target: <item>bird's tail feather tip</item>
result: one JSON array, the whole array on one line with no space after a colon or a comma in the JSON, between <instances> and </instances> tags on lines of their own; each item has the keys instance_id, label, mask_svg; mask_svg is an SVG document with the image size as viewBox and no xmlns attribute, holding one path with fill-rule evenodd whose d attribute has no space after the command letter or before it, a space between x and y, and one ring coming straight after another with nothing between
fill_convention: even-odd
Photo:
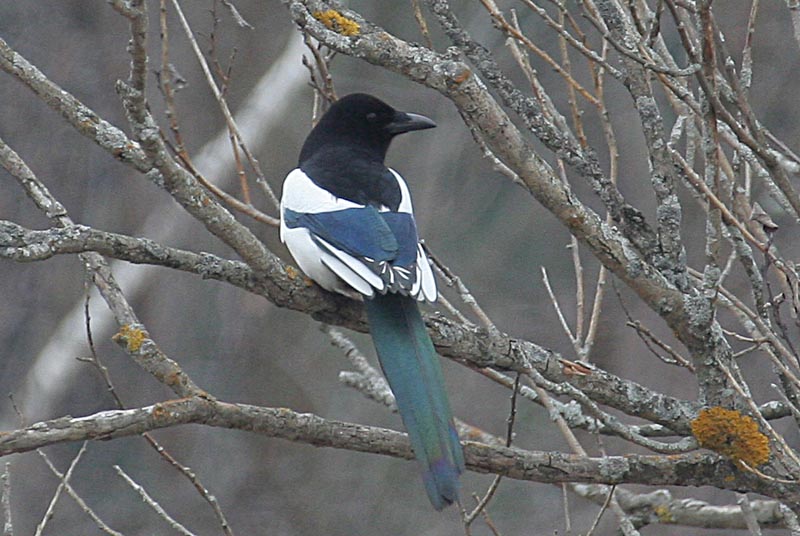
<instances>
[{"instance_id":1,"label":"bird's tail feather tip","mask_svg":"<svg viewBox=\"0 0 800 536\"><path fill-rule=\"evenodd\" d=\"M458 502L460 485L459 476L463 469L452 462L453 460L442 458L431 463L423 473L423 479L425 487L431 502L436 510L441 510L454 502Z\"/></svg>"}]
</instances>

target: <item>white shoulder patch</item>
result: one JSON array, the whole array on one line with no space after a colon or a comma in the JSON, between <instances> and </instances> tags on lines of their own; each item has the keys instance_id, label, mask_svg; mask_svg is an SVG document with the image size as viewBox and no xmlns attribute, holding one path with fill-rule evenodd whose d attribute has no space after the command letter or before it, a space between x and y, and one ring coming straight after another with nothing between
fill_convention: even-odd
<instances>
[{"instance_id":1,"label":"white shoulder patch","mask_svg":"<svg viewBox=\"0 0 800 536\"><path fill-rule=\"evenodd\" d=\"M315 184L300 168L295 168L284 180L281 202L281 208L288 208L299 213L315 213L328 212L352 208L358 208L364 206L350 201L338 198L331 193Z\"/></svg>"}]
</instances>

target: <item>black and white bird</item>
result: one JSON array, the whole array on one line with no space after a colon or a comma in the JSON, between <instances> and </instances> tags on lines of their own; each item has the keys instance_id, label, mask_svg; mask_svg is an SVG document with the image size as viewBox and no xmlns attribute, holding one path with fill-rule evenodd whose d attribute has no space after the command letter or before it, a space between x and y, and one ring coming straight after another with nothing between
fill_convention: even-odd
<instances>
[{"instance_id":1,"label":"black and white bird","mask_svg":"<svg viewBox=\"0 0 800 536\"><path fill-rule=\"evenodd\" d=\"M351 94L334 103L308 135L300 153L299 166L286 177L282 193L280 235L303 272L325 289L358 299L363 298L379 360L395 397L416 457L422 465L425 487L433 506L438 509L458 500L459 476L464 469L463 452L456 433L438 359L416 302L434 302L437 297L436 284L429 260L419 242L408 186L397 172L385 166L384 160L392 138L402 133L435 127L435 122L421 115L397 111L377 98L364 94Z\"/></svg>"}]
</instances>

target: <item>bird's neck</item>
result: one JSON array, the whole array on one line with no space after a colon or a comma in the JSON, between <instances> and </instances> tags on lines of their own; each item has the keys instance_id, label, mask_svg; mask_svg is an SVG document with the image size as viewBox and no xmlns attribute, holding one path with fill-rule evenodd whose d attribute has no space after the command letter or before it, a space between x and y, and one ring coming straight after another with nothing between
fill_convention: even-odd
<instances>
[{"instance_id":1,"label":"bird's neck","mask_svg":"<svg viewBox=\"0 0 800 536\"><path fill-rule=\"evenodd\" d=\"M384 139L357 137L351 137L344 134L334 135L315 136L313 131L306 141L301 151L299 159L300 164L320 153L330 154L337 153L350 159L358 159L373 162L384 163L391 139Z\"/></svg>"}]
</instances>

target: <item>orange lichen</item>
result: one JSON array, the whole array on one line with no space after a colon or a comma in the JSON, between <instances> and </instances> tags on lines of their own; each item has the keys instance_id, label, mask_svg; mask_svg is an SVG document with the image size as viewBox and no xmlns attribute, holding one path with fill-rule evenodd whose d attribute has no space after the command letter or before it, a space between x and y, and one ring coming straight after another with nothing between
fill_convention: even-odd
<instances>
[{"instance_id":1,"label":"orange lichen","mask_svg":"<svg viewBox=\"0 0 800 536\"><path fill-rule=\"evenodd\" d=\"M169 411L160 404L156 404L153 408L151 412L152 417L156 419L163 419L169 417Z\"/></svg>"},{"instance_id":2,"label":"orange lichen","mask_svg":"<svg viewBox=\"0 0 800 536\"><path fill-rule=\"evenodd\" d=\"M148 337L148 333L141 329L131 325L123 325L117 333L111 339L119 344L124 344L129 352L137 352Z\"/></svg>"},{"instance_id":3,"label":"orange lichen","mask_svg":"<svg viewBox=\"0 0 800 536\"><path fill-rule=\"evenodd\" d=\"M460 84L467 80L471 75L472 74L470 69L466 68L465 68L453 78L453 80L456 84Z\"/></svg>"},{"instance_id":4,"label":"orange lichen","mask_svg":"<svg viewBox=\"0 0 800 536\"><path fill-rule=\"evenodd\" d=\"M757 423L750 417L742 414L738 411L717 407L712 407L701 411L698 416L691 424L692 432L702 447L709 449L737 461L741 461L752 467L756 467L767 462L769 458L769 439L759 431Z\"/></svg>"},{"instance_id":5,"label":"orange lichen","mask_svg":"<svg viewBox=\"0 0 800 536\"><path fill-rule=\"evenodd\" d=\"M294 279L299 275L297 269L296 269L292 266L287 266L286 269L286 273L288 278L290 279Z\"/></svg>"},{"instance_id":6,"label":"orange lichen","mask_svg":"<svg viewBox=\"0 0 800 536\"><path fill-rule=\"evenodd\" d=\"M336 10L330 9L325 11L318 11L313 13L314 18L318 20L329 29L344 36L354 36L360 34L360 25L355 21L344 16Z\"/></svg>"}]
</instances>

